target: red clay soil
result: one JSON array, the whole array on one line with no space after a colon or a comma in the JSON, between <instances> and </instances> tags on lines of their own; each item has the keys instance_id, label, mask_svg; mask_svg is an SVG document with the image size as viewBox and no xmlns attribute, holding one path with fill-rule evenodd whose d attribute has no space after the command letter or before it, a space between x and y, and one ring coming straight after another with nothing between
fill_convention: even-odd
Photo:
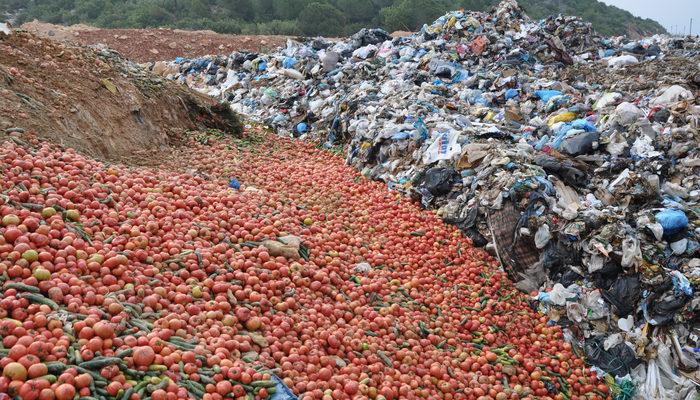
<instances>
[{"instance_id":1,"label":"red clay soil","mask_svg":"<svg viewBox=\"0 0 700 400\"><path fill-rule=\"evenodd\" d=\"M244 51L265 52L284 45L288 38L284 36L250 36L219 34L212 31L190 31L167 29L106 29L96 28L84 25L76 25L67 27L35 21L22 25L22 28L30 32L57 40L71 42L86 46L103 44L127 58L140 63L164 60L171 60L177 57L193 58L206 55L227 55L234 51Z\"/></svg>"}]
</instances>

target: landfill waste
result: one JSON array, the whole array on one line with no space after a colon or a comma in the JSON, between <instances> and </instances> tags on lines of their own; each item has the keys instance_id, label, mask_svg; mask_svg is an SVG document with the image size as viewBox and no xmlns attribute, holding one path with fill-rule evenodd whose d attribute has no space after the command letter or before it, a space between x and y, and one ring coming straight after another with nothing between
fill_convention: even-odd
<instances>
[{"instance_id":1,"label":"landfill waste","mask_svg":"<svg viewBox=\"0 0 700 400\"><path fill-rule=\"evenodd\" d=\"M12 32L12 26L10 23L6 22L1 22L0 25L0 33L4 34L5 35L10 35Z\"/></svg>"},{"instance_id":2,"label":"landfill waste","mask_svg":"<svg viewBox=\"0 0 700 400\"><path fill-rule=\"evenodd\" d=\"M685 380L700 383L697 369L680 373L670 366L684 358L700 361L700 298L696 295L700 279L700 118L700 40L659 35L639 40L600 37L579 17L553 16L540 21L531 20L513 0L505 0L489 13L457 11L448 13L412 35L393 39L377 30L363 30L349 39L288 41L287 46L269 54L243 53L170 62L179 71L166 75L204 93L230 101L235 110L272 127L280 135L313 140L330 149L344 149L347 163L371 178L386 183L389 189L410 197L458 228L476 244L493 252L521 291L532 292L536 307L565 330L568 341L588 355L589 361L629 396L631 388L652 398L665 398L678 385L696 392ZM661 352L670 330L676 331L679 345L689 353ZM641 376L632 371L647 368Z\"/></svg>"}]
</instances>

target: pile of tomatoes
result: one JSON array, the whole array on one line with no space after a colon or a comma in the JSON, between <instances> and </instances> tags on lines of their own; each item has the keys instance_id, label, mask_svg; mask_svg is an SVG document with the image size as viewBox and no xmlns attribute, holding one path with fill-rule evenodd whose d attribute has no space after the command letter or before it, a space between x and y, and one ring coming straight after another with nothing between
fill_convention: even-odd
<instances>
[{"instance_id":1,"label":"pile of tomatoes","mask_svg":"<svg viewBox=\"0 0 700 400\"><path fill-rule=\"evenodd\" d=\"M338 157L311 144L282 139L252 127L241 140L212 134L202 140L201 135L154 170L108 165L50 145L29 146L6 142L0 150L0 338L0 392L26 399L150 399L204 398L264 399L274 397L284 384L302 399L591 399L608 397L608 391L562 338L561 330L546 323L514 289L494 259L433 214L357 174ZM296 236L299 255L289 256L262 244ZM227 187L233 177L243 184L238 190Z\"/></svg>"}]
</instances>

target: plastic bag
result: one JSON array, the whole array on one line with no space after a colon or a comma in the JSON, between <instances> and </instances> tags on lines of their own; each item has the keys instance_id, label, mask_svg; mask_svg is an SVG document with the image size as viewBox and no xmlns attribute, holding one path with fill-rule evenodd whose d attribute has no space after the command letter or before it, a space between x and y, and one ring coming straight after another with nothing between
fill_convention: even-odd
<instances>
[{"instance_id":1,"label":"plastic bag","mask_svg":"<svg viewBox=\"0 0 700 400\"><path fill-rule=\"evenodd\" d=\"M557 96L561 96L562 92L555 90L538 90L533 93L539 98L539 99L546 103L547 102L553 98Z\"/></svg>"},{"instance_id":2,"label":"plastic bag","mask_svg":"<svg viewBox=\"0 0 700 400\"><path fill-rule=\"evenodd\" d=\"M614 117L621 125L627 126L633 123L639 119L645 116L644 112L635 105L631 103L627 102L623 102L617 106L615 110Z\"/></svg>"},{"instance_id":3,"label":"plastic bag","mask_svg":"<svg viewBox=\"0 0 700 400\"><path fill-rule=\"evenodd\" d=\"M549 226L548 224L544 224L539 227L536 233L534 239L535 245L539 250L545 247L551 238L552 236L550 232Z\"/></svg>"},{"instance_id":4,"label":"plastic bag","mask_svg":"<svg viewBox=\"0 0 700 400\"><path fill-rule=\"evenodd\" d=\"M655 287L653 293L645 299L641 306L643 314L647 322L653 325L660 326L667 325L673 322L675 314L684 307L690 297L683 291L681 286L677 284L678 290L674 286L673 279L666 279L662 284Z\"/></svg>"},{"instance_id":5,"label":"plastic bag","mask_svg":"<svg viewBox=\"0 0 700 400\"><path fill-rule=\"evenodd\" d=\"M573 156L592 152L597 146L599 139L599 134L596 132L580 132L573 135L568 135L561 141L560 150L563 152Z\"/></svg>"},{"instance_id":6,"label":"plastic bag","mask_svg":"<svg viewBox=\"0 0 700 400\"><path fill-rule=\"evenodd\" d=\"M608 350L604 350L604 337L596 337L587 341L585 346L588 361L599 368L615 376L624 376L629 374L630 370L642 362L636 358L634 351L625 343L620 343L612 347Z\"/></svg>"},{"instance_id":7,"label":"plastic bag","mask_svg":"<svg viewBox=\"0 0 700 400\"><path fill-rule=\"evenodd\" d=\"M679 100L686 99L692 99L693 95L691 91L686 89L681 86L677 85L673 85L665 89L662 94L653 100L652 103L654 105L659 105L678 102Z\"/></svg>"},{"instance_id":8,"label":"plastic bag","mask_svg":"<svg viewBox=\"0 0 700 400\"><path fill-rule=\"evenodd\" d=\"M282 62L282 64L283 68L287 69L291 69L292 68L296 65L298 61L293 57L285 57Z\"/></svg>"},{"instance_id":9,"label":"plastic bag","mask_svg":"<svg viewBox=\"0 0 700 400\"><path fill-rule=\"evenodd\" d=\"M626 236L622 242L622 249L623 253L621 263L622 268L629 268L635 266L639 266L642 260L642 254L639 239L633 236Z\"/></svg>"},{"instance_id":10,"label":"plastic bag","mask_svg":"<svg viewBox=\"0 0 700 400\"><path fill-rule=\"evenodd\" d=\"M447 160L461 153L461 146L457 141L460 135L456 132L445 128L439 128L434 134L435 139L423 155L423 164L430 164L440 160Z\"/></svg>"},{"instance_id":11,"label":"plastic bag","mask_svg":"<svg viewBox=\"0 0 700 400\"><path fill-rule=\"evenodd\" d=\"M228 186L230 188L235 189L233 190L238 190L241 188L241 184L239 182L236 178L232 178Z\"/></svg>"},{"instance_id":12,"label":"plastic bag","mask_svg":"<svg viewBox=\"0 0 700 400\"><path fill-rule=\"evenodd\" d=\"M630 276L623 276L617 279L608 290L603 291L603 297L616 308L618 316L623 317L631 314L634 310L641 296L641 282L638 275L634 275Z\"/></svg>"},{"instance_id":13,"label":"plastic bag","mask_svg":"<svg viewBox=\"0 0 700 400\"><path fill-rule=\"evenodd\" d=\"M618 67L636 64L640 61L635 57L631 55L621 55L623 56L613 57L608 60L608 67Z\"/></svg>"},{"instance_id":14,"label":"plastic bag","mask_svg":"<svg viewBox=\"0 0 700 400\"><path fill-rule=\"evenodd\" d=\"M572 165L574 164L568 160L562 160L546 155L539 155L534 158L534 163L542 167L546 172L557 175L568 184L575 187L581 187L585 185L587 178L585 173Z\"/></svg>"},{"instance_id":15,"label":"plastic bag","mask_svg":"<svg viewBox=\"0 0 700 400\"><path fill-rule=\"evenodd\" d=\"M546 292L541 292L537 295L537 299L544 302L561 306L565 305L568 300L576 298L578 295L577 291L569 288L565 288L562 284L558 283L553 286L552 291Z\"/></svg>"},{"instance_id":16,"label":"plastic bag","mask_svg":"<svg viewBox=\"0 0 700 400\"><path fill-rule=\"evenodd\" d=\"M288 387L284 383L280 378L275 375L272 375L271 378L275 383L276 392L269 398L272 400L299 400Z\"/></svg>"},{"instance_id":17,"label":"plastic bag","mask_svg":"<svg viewBox=\"0 0 700 400\"><path fill-rule=\"evenodd\" d=\"M672 235L679 232L683 230L687 227L689 222L687 217L684 212L680 210L670 209L666 209L656 214L655 218L657 222L659 222L663 228L664 234L665 236Z\"/></svg>"},{"instance_id":18,"label":"plastic bag","mask_svg":"<svg viewBox=\"0 0 700 400\"><path fill-rule=\"evenodd\" d=\"M452 168L432 168L427 170L422 182L421 187L427 189L433 196L441 196L450 192L455 183L461 179L461 175Z\"/></svg>"},{"instance_id":19,"label":"plastic bag","mask_svg":"<svg viewBox=\"0 0 700 400\"><path fill-rule=\"evenodd\" d=\"M596 110L612 105L616 103L623 97L622 94L615 92L609 92L602 95L593 105L593 109Z\"/></svg>"},{"instance_id":20,"label":"plastic bag","mask_svg":"<svg viewBox=\"0 0 700 400\"><path fill-rule=\"evenodd\" d=\"M654 338L654 342L658 345L656 358L651 360L647 365L645 378L641 378L637 375L637 381L644 379L644 383L640 388L640 394L641 398L651 400L694 400L697 394L697 390L692 381L675 373L670 347Z\"/></svg>"}]
</instances>

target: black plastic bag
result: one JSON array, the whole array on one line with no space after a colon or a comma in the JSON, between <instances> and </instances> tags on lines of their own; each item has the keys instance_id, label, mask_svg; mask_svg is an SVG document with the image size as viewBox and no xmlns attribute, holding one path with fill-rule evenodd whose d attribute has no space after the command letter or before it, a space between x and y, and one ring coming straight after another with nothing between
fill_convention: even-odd
<instances>
[{"instance_id":1,"label":"black plastic bag","mask_svg":"<svg viewBox=\"0 0 700 400\"><path fill-rule=\"evenodd\" d=\"M550 242L545 248L540 257L544 268L552 278L565 272L566 265L578 264L575 261L573 256L575 253L553 240L550 240Z\"/></svg>"},{"instance_id":2,"label":"black plastic bag","mask_svg":"<svg viewBox=\"0 0 700 400\"><path fill-rule=\"evenodd\" d=\"M605 263L601 269L596 271L591 274L592 280L594 284L597 288L605 290L609 289L616 280L619 275L623 272L622 266L617 262L612 260Z\"/></svg>"},{"instance_id":3,"label":"black plastic bag","mask_svg":"<svg viewBox=\"0 0 700 400\"><path fill-rule=\"evenodd\" d=\"M605 338L597 337L586 341L586 346L587 361L606 372L614 376L624 376L629 374L630 370L639 365L641 361L637 359L633 350L624 343L620 343L606 351L603 344Z\"/></svg>"},{"instance_id":4,"label":"black plastic bag","mask_svg":"<svg viewBox=\"0 0 700 400\"><path fill-rule=\"evenodd\" d=\"M587 180L585 172L575 167L571 161L567 160L562 160L546 155L539 155L534 158L534 163L542 167L546 172L559 176L565 183L578 188L585 186Z\"/></svg>"},{"instance_id":5,"label":"black plastic bag","mask_svg":"<svg viewBox=\"0 0 700 400\"><path fill-rule=\"evenodd\" d=\"M642 309L646 320L653 325L658 326L668 325L673 322L674 317L685 305L690 298L683 293L673 290L673 283L671 279L666 279L662 284L654 288L653 293L645 299Z\"/></svg>"},{"instance_id":6,"label":"black plastic bag","mask_svg":"<svg viewBox=\"0 0 700 400\"><path fill-rule=\"evenodd\" d=\"M464 234L467 237L472 240L473 245L478 248L483 247L488 244L488 240L477 230L473 228L469 228L463 229L459 228Z\"/></svg>"},{"instance_id":7,"label":"black plastic bag","mask_svg":"<svg viewBox=\"0 0 700 400\"><path fill-rule=\"evenodd\" d=\"M427 189L433 196L441 196L450 192L455 183L456 183L460 180L461 176L454 168L430 168L426 173L422 183L421 187Z\"/></svg>"},{"instance_id":8,"label":"black plastic bag","mask_svg":"<svg viewBox=\"0 0 700 400\"><path fill-rule=\"evenodd\" d=\"M391 40L391 36L385 31L381 29L377 28L363 28L352 36L351 35L351 39L357 43L360 47L370 45L374 45L382 43L387 40Z\"/></svg>"},{"instance_id":9,"label":"black plastic bag","mask_svg":"<svg viewBox=\"0 0 700 400\"><path fill-rule=\"evenodd\" d=\"M617 315L624 318L635 310L641 296L641 282L638 275L632 275L630 276L621 276L614 282L608 290L604 290L602 293L603 298L611 304L617 309Z\"/></svg>"},{"instance_id":10,"label":"black plastic bag","mask_svg":"<svg viewBox=\"0 0 700 400\"><path fill-rule=\"evenodd\" d=\"M557 281L562 284L565 288L577 282L578 281L583 280L583 276L570 269L567 269L566 271L562 273L561 277Z\"/></svg>"},{"instance_id":11,"label":"black plastic bag","mask_svg":"<svg viewBox=\"0 0 700 400\"><path fill-rule=\"evenodd\" d=\"M422 204L424 208L429 208L432 203L433 199L434 201L434 196L428 189L423 187L420 187L415 190L420 194L421 200L421 204Z\"/></svg>"}]
</instances>

